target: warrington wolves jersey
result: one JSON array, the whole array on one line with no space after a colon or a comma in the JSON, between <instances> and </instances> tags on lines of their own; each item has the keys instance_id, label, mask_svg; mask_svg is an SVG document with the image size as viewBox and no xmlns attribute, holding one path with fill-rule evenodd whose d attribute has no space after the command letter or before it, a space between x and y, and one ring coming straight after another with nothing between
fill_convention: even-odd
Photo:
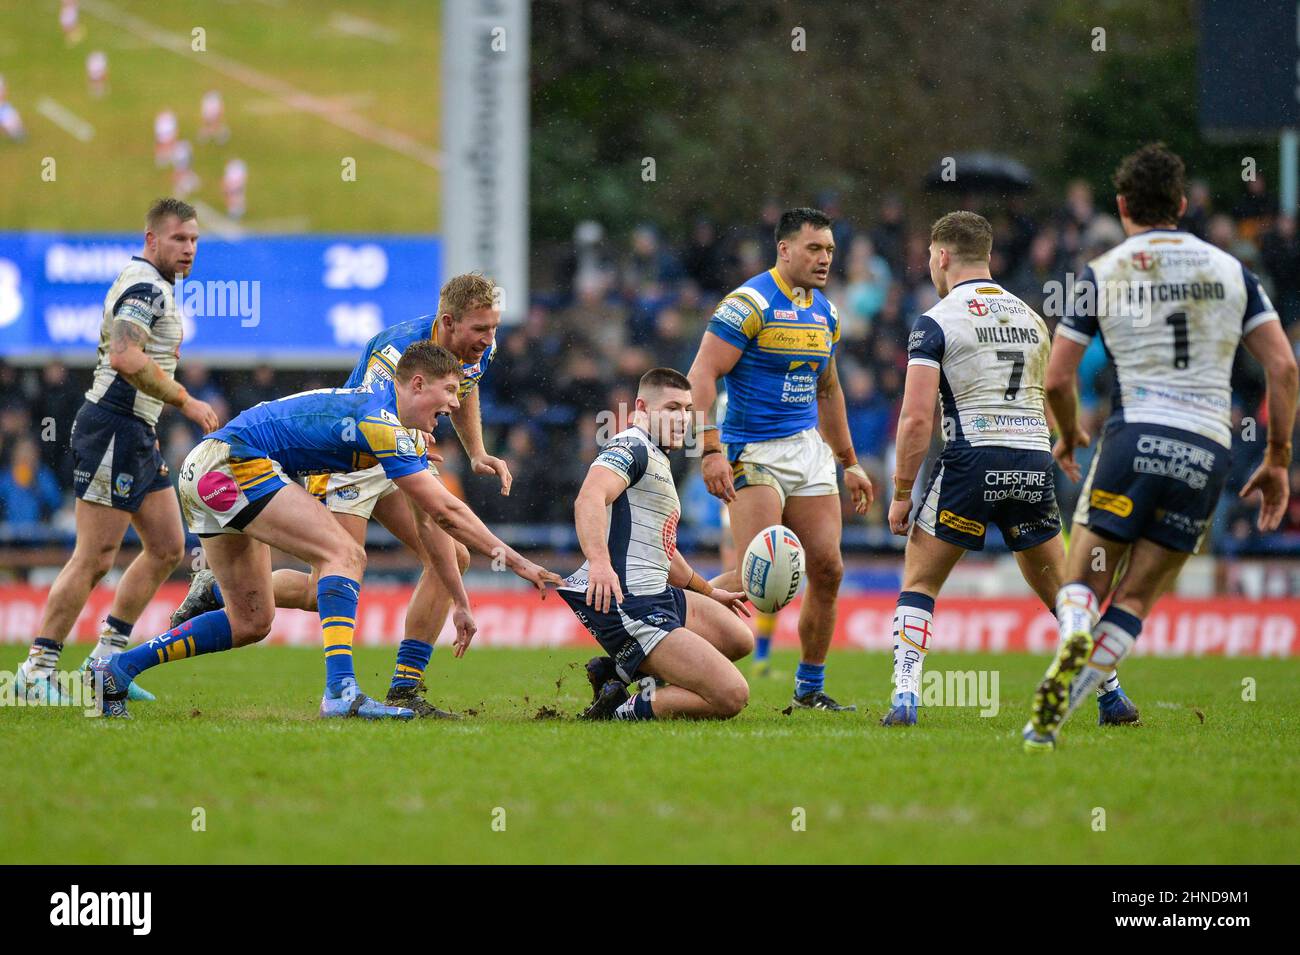
<instances>
[{"instance_id":1,"label":"warrington wolves jersey","mask_svg":"<svg viewBox=\"0 0 1300 955\"><path fill-rule=\"evenodd\" d=\"M369 387L350 389L318 389L254 405L208 437L229 443L231 458L268 458L278 462L285 472L298 476L334 472L351 472L381 465L388 479L395 479L427 469L426 449L419 431L408 431L399 423L394 385L389 381L380 381Z\"/></svg>"},{"instance_id":2,"label":"warrington wolves jersey","mask_svg":"<svg viewBox=\"0 0 1300 955\"><path fill-rule=\"evenodd\" d=\"M946 447L995 446L1032 450L1051 450L1045 413L1043 384L1051 339L1042 317L991 279L973 279L954 285L947 296L918 319L908 341L909 363L939 369Z\"/></svg>"},{"instance_id":3,"label":"warrington wolves jersey","mask_svg":"<svg viewBox=\"0 0 1300 955\"><path fill-rule=\"evenodd\" d=\"M170 377L174 376L183 335L181 316L176 304L172 282L160 273L154 265L140 257L133 257L111 287L104 301L100 340L92 385L85 395L86 399L106 410L138 418L150 425L156 424L163 405L161 401L139 391L112 368L110 358L112 326L115 321L128 321L143 328L149 335L143 350Z\"/></svg>"},{"instance_id":4,"label":"warrington wolves jersey","mask_svg":"<svg viewBox=\"0 0 1300 955\"><path fill-rule=\"evenodd\" d=\"M784 438L818 426L817 381L831 360L841 332L836 309L818 289L795 296L775 268L754 277L722 299L709 322L707 330L743 351L733 369L724 376L729 398L726 416L721 425L721 440L729 445Z\"/></svg>"},{"instance_id":5,"label":"warrington wolves jersey","mask_svg":"<svg viewBox=\"0 0 1300 955\"><path fill-rule=\"evenodd\" d=\"M1089 264L1075 291L1071 312L1062 319L1057 333L1086 346L1098 332L1114 366L1118 384L1113 401L1112 420L1164 425L1196 433L1231 448L1231 369L1239 340L1262 324L1279 319L1257 278L1231 255L1185 232L1154 228L1131 237Z\"/></svg>"},{"instance_id":6,"label":"warrington wolves jersey","mask_svg":"<svg viewBox=\"0 0 1300 955\"><path fill-rule=\"evenodd\" d=\"M344 386L351 388L372 383L377 380L392 380L399 359L406 348L415 342L432 338L437 316L428 315L392 326L380 332L368 342L361 358ZM458 398L463 399L477 386L496 353L497 345L495 340L476 362L462 364L463 377L458 390Z\"/></svg>"},{"instance_id":7,"label":"warrington wolves jersey","mask_svg":"<svg viewBox=\"0 0 1300 955\"><path fill-rule=\"evenodd\" d=\"M609 526L607 540L610 560L625 596L644 596L660 594L667 589L669 565L675 554L680 505L668 457L641 428L632 427L616 435L603 448L591 466L612 470L627 482L626 490L607 508ZM584 562L561 589L585 591L588 578L588 563Z\"/></svg>"}]
</instances>

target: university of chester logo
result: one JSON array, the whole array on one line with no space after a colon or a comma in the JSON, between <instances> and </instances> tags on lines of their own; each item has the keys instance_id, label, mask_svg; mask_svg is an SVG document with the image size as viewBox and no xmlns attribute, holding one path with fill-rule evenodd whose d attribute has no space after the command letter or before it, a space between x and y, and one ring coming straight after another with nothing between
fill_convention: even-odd
<instances>
[{"instance_id":1,"label":"university of chester logo","mask_svg":"<svg viewBox=\"0 0 1300 955\"><path fill-rule=\"evenodd\" d=\"M977 299L971 299L965 302L970 313L978 317L982 317L989 314L989 307Z\"/></svg>"},{"instance_id":2,"label":"university of chester logo","mask_svg":"<svg viewBox=\"0 0 1300 955\"><path fill-rule=\"evenodd\" d=\"M1146 271L1150 269L1154 263L1153 257L1148 253L1144 251L1139 251L1132 254L1131 258L1133 266L1140 271Z\"/></svg>"}]
</instances>

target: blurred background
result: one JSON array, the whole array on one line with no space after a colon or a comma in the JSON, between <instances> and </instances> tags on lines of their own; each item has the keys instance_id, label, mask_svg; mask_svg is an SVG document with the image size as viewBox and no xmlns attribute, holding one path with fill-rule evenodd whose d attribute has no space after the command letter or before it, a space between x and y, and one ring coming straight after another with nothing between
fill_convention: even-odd
<instances>
[{"instance_id":1,"label":"blurred background","mask_svg":"<svg viewBox=\"0 0 1300 955\"><path fill-rule=\"evenodd\" d=\"M1091 258L1122 240L1109 177L1120 157L1143 142L1161 138L1185 157L1190 177L1186 229L1240 257L1263 278L1293 343L1300 334L1300 245L1294 214L1296 11L1293 2L1126 2L878 3L689 2L278 0L152 3L148 0L0 0L0 574L15 584L46 585L72 545L70 425L89 381L107 287L142 240L142 213L156 195L179 194L197 206L203 235L192 280L200 282L177 377L225 419L264 399L342 383L365 341L382 327L434 311L443 279L474 268L494 276L506 293L499 355L481 385L487 448L511 463L515 492L500 497L495 480L471 475L449 425L438 433L446 483L505 538L567 572L578 564L571 501L597 448L600 413L630 406L637 376L656 364L688 369L709 315L723 293L774 263L773 225L784 207L815 204L834 217L837 252L829 295L843 319L839 361L857 453L879 488L888 487L910 324L936 300L926 266L929 223L953 207L978 210L995 224L993 276L1055 323L1043 301ZM1237 429L1231 472L1204 558L1183 579L1184 594L1272 597L1300 594L1300 476L1281 530L1261 536L1237 491L1263 454L1263 374L1243 351L1234 370L1234 417L1259 423ZM880 503L863 521L845 503L847 589L883 593L897 587L902 540L888 535ZM720 509L699 481L697 460L678 456L682 546L699 566L716 568ZM993 530L986 555L963 562L953 592L1002 595L1024 592ZM1080 394L1093 433L1107 416L1113 377L1098 341L1085 359ZM373 525L370 578L410 581L414 563ZM170 408L157 429L173 470L199 435ZM1058 490L1067 520L1078 490L1062 477ZM234 293L213 303L211 289L229 281Z\"/></svg>"}]
</instances>

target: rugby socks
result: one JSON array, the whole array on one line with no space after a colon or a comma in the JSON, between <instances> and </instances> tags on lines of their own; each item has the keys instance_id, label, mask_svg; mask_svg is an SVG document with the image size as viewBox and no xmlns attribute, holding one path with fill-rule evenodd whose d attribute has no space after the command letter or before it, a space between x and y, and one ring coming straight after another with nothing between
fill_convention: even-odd
<instances>
[{"instance_id":1,"label":"rugby socks","mask_svg":"<svg viewBox=\"0 0 1300 955\"><path fill-rule=\"evenodd\" d=\"M899 594L893 621L894 671L893 680L895 691L893 703L904 693L913 693L919 700L922 673L930 639L933 633L934 598L916 591L904 591Z\"/></svg>"},{"instance_id":2,"label":"rugby socks","mask_svg":"<svg viewBox=\"0 0 1300 955\"><path fill-rule=\"evenodd\" d=\"M824 686L825 664L816 664L800 662L797 668L795 678L795 697L805 697L822 691Z\"/></svg>"},{"instance_id":3,"label":"rugby socks","mask_svg":"<svg viewBox=\"0 0 1300 955\"><path fill-rule=\"evenodd\" d=\"M407 638L402 641L398 649L396 665L391 684L391 689L413 688L419 685L430 660L433 649L433 645L421 641Z\"/></svg>"},{"instance_id":4,"label":"rugby socks","mask_svg":"<svg viewBox=\"0 0 1300 955\"><path fill-rule=\"evenodd\" d=\"M1113 694L1117 694L1120 688L1120 684L1117 671L1106 678L1098 688L1097 695L1099 701L1107 703L1114 698Z\"/></svg>"},{"instance_id":5,"label":"rugby socks","mask_svg":"<svg viewBox=\"0 0 1300 955\"><path fill-rule=\"evenodd\" d=\"M639 721L655 719L651 701L645 693L637 692L631 696L615 710L613 716L615 720L628 721Z\"/></svg>"},{"instance_id":6,"label":"rugby socks","mask_svg":"<svg viewBox=\"0 0 1300 955\"><path fill-rule=\"evenodd\" d=\"M1094 645L1089 661L1071 685L1069 704L1065 719L1079 706L1082 701L1103 685L1108 675L1132 649L1142 630L1142 621L1131 613L1112 605L1100 619L1093 631Z\"/></svg>"},{"instance_id":7,"label":"rugby socks","mask_svg":"<svg viewBox=\"0 0 1300 955\"><path fill-rule=\"evenodd\" d=\"M115 664L133 681L143 671L158 665L205 654L229 650L232 646L232 636L229 618L224 610L207 612L132 649L116 654Z\"/></svg>"},{"instance_id":8,"label":"rugby socks","mask_svg":"<svg viewBox=\"0 0 1300 955\"><path fill-rule=\"evenodd\" d=\"M52 676L57 667L63 646L62 642L40 637L36 637L30 649L28 657L23 665L26 669L27 679Z\"/></svg>"},{"instance_id":9,"label":"rugby socks","mask_svg":"<svg viewBox=\"0 0 1300 955\"><path fill-rule=\"evenodd\" d=\"M341 695L345 679L355 681L353 661L353 641L360 583L340 575L330 575L319 579L317 591L318 611L321 623L326 666L326 690L332 697Z\"/></svg>"},{"instance_id":10,"label":"rugby socks","mask_svg":"<svg viewBox=\"0 0 1300 955\"><path fill-rule=\"evenodd\" d=\"M121 620L109 614L100 632L97 645L91 652L91 657L95 659L102 659L110 657L115 653L125 650L130 640L133 624Z\"/></svg>"},{"instance_id":11,"label":"rugby socks","mask_svg":"<svg viewBox=\"0 0 1300 955\"><path fill-rule=\"evenodd\" d=\"M756 663L769 660L771 641L775 628L777 618L776 614L759 613L756 619L756 638L753 659Z\"/></svg>"},{"instance_id":12,"label":"rugby socks","mask_svg":"<svg viewBox=\"0 0 1300 955\"><path fill-rule=\"evenodd\" d=\"M1055 614L1057 618L1060 640L1062 644L1072 635L1079 632L1092 632L1097 624L1099 616L1099 599L1087 585L1077 582L1064 585L1057 594Z\"/></svg>"}]
</instances>

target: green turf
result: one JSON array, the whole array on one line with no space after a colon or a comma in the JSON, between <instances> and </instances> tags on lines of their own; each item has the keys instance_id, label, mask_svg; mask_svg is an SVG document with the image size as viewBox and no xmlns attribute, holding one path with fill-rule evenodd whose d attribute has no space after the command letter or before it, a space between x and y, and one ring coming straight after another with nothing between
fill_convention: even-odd
<instances>
[{"instance_id":1,"label":"green turf","mask_svg":"<svg viewBox=\"0 0 1300 955\"><path fill-rule=\"evenodd\" d=\"M0 4L0 72L29 132L25 143L0 143L0 229L136 231L151 198L171 191L170 171L154 168L153 120L160 108L176 111L182 136L194 144L194 167L203 182L195 197L224 214L220 175L228 158L241 157L249 166L247 226L255 230L435 233L439 225L439 173L426 163L293 106L292 93L306 93L353 117L360 117L436 150L439 140L440 4L432 0L351 0L345 5L292 0L281 3L214 3L209 0L86 0L81 7L85 37L75 46L66 45L57 21L57 0L26 0ZM197 143L200 96L211 88L223 92L232 139L223 146ZM164 49L123 15L147 20L147 27L191 42L195 27L205 29L206 52L185 56ZM43 96L95 127L94 139L82 143L37 110ZM104 99L92 98L85 80L86 55L97 48L109 55L111 91ZM261 89L214 67L216 57L243 78L247 67L293 88ZM342 181L342 158L356 159L356 181ZM44 158L55 159L55 182L41 180Z\"/></svg>"},{"instance_id":2,"label":"green turf","mask_svg":"<svg viewBox=\"0 0 1300 955\"><path fill-rule=\"evenodd\" d=\"M133 722L109 724L65 709L0 710L0 763L4 768L0 853L2 863L473 862L982 862L1183 863L1294 862L1300 852L1298 661L1141 659L1129 666L1126 682L1143 711L1143 727L1100 729L1092 705L1068 726L1061 750L1047 757L1022 754L1016 738L1041 661L1025 656L931 658L931 667L998 670L1002 712L984 719L973 709L929 707L915 731L880 728L889 664L885 656L843 652L832 659L829 690L864 707L858 714L784 713L794 656L777 654L782 677L755 682L750 708L732 723L584 724L573 720L587 693L578 652L476 650L458 662L439 649L431 671L436 700L478 713L460 723L385 725L316 721L320 654L310 649L254 648L150 670L146 683L163 701L136 705ZM393 651L365 649L357 655L363 684L377 692L385 686ZM193 808L206 809L206 832L192 832ZM1241 700L1245 677L1256 680L1256 703ZM791 830L796 806L806 811L806 831ZM504 809L505 832L492 829L496 808ZM1093 830L1096 808L1105 810L1105 831ZM559 719L535 718L543 707L560 711Z\"/></svg>"}]
</instances>

